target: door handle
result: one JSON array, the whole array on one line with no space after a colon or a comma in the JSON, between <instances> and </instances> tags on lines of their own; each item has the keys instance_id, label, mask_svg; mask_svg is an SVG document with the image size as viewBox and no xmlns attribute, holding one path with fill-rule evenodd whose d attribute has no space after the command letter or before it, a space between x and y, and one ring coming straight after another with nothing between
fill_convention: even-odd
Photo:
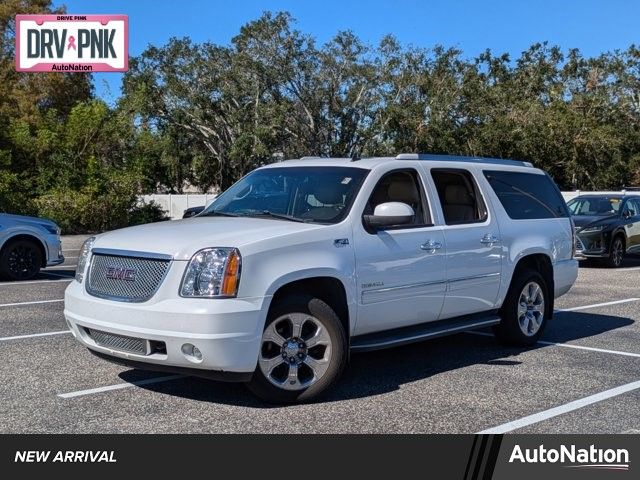
<instances>
[{"instance_id":1,"label":"door handle","mask_svg":"<svg viewBox=\"0 0 640 480\"><path fill-rule=\"evenodd\" d=\"M442 243L437 241L429 240L428 241L420 245L420 247L422 250L434 252L437 250L442 248Z\"/></svg>"},{"instance_id":2,"label":"door handle","mask_svg":"<svg viewBox=\"0 0 640 480\"><path fill-rule=\"evenodd\" d=\"M499 240L495 235L489 234L485 234L479 241L483 244L487 244L491 245L500 241Z\"/></svg>"}]
</instances>

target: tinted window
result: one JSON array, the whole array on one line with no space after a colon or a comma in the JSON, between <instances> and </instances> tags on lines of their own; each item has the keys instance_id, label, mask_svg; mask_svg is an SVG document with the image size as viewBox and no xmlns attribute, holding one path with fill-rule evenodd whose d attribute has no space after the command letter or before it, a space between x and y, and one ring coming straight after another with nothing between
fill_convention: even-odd
<instances>
[{"instance_id":1,"label":"tinted window","mask_svg":"<svg viewBox=\"0 0 640 480\"><path fill-rule=\"evenodd\" d=\"M456 224L474 223L484 221L487 217L487 211L483 200L475 181L470 173L466 170L452 169L432 169L431 174L436 186L446 223L449 225Z\"/></svg>"},{"instance_id":2,"label":"tinted window","mask_svg":"<svg viewBox=\"0 0 640 480\"><path fill-rule=\"evenodd\" d=\"M519 172L497 171L484 171L484 174L511 219L538 219L562 217L568 217L566 205L559 191L550 178L546 175Z\"/></svg>"}]
</instances>

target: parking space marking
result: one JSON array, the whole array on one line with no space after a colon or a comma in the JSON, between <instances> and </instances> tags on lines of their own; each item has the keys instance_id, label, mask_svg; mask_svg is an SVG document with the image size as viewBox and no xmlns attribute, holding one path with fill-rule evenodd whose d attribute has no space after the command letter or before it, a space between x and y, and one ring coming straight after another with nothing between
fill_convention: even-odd
<instances>
[{"instance_id":1,"label":"parking space marking","mask_svg":"<svg viewBox=\"0 0 640 480\"><path fill-rule=\"evenodd\" d=\"M612 354L631 357L640 358L640 354L631 352L620 351L604 349L593 347L584 346L566 343L562 343L545 341L539 340L536 344L561 347L568 348ZM475 331L465 331L464 333L483 336L491 337L495 336L492 334L483 332Z\"/></svg>"},{"instance_id":2,"label":"parking space marking","mask_svg":"<svg viewBox=\"0 0 640 480\"><path fill-rule=\"evenodd\" d=\"M65 300L63 299L56 299L52 300L32 301L26 302L12 303L4 304L0 304L0 308L5 307L10 307L28 305L44 304L51 303L57 303L62 302Z\"/></svg>"},{"instance_id":3,"label":"parking space marking","mask_svg":"<svg viewBox=\"0 0 640 480\"><path fill-rule=\"evenodd\" d=\"M589 396L531 415L491 428L478 432L478 434L502 434L537 423L585 407L635 390L640 389L640 381L635 381L630 383L617 387Z\"/></svg>"},{"instance_id":4,"label":"parking space marking","mask_svg":"<svg viewBox=\"0 0 640 480\"><path fill-rule=\"evenodd\" d=\"M147 385L157 383L165 382L185 377L182 375L172 375L170 376L165 376L136 381L127 383L123 383L90 389L60 394L58 394L58 397L67 399L99 393L127 388L136 386Z\"/></svg>"},{"instance_id":5,"label":"parking space marking","mask_svg":"<svg viewBox=\"0 0 640 480\"><path fill-rule=\"evenodd\" d=\"M594 308L600 307L620 304L638 301L640 300L640 298L630 298L619 300L607 302L599 303L588 305L555 310L555 312L567 312L584 310Z\"/></svg>"},{"instance_id":6,"label":"parking space marking","mask_svg":"<svg viewBox=\"0 0 640 480\"><path fill-rule=\"evenodd\" d=\"M54 276L63 278L66 280L54 280L48 279L29 281L4 282L0 282L0 286L20 285L34 284L43 283L60 283L69 282L74 279L68 277L70 276L54 274L50 273L49 275L54 275ZM47 272L42 272L45 273Z\"/></svg>"},{"instance_id":7,"label":"parking space marking","mask_svg":"<svg viewBox=\"0 0 640 480\"><path fill-rule=\"evenodd\" d=\"M71 332L69 329L64 331L58 331L41 333L33 334L22 335L6 337L0 337L0 341L7 341L32 338L48 336L66 334L70 334Z\"/></svg>"},{"instance_id":8,"label":"parking space marking","mask_svg":"<svg viewBox=\"0 0 640 480\"><path fill-rule=\"evenodd\" d=\"M76 265L56 265L58 266L47 267L47 270L56 269L74 269L78 266ZM46 273L46 270L43 272Z\"/></svg>"}]
</instances>

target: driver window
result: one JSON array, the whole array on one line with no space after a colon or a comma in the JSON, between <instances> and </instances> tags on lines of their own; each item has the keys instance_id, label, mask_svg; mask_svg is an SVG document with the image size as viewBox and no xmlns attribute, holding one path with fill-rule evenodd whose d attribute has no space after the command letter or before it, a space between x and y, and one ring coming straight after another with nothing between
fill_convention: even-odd
<instances>
[{"instance_id":1,"label":"driver window","mask_svg":"<svg viewBox=\"0 0 640 480\"><path fill-rule=\"evenodd\" d=\"M636 199L629 199L627 202L625 209L629 211L630 211L631 216L636 216L640 214L640 202Z\"/></svg>"},{"instance_id":2,"label":"driver window","mask_svg":"<svg viewBox=\"0 0 640 480\"><path fill-rule=\"evenodd\" d=\"M430 220L428 211L425 207L426 205L425 196L418 178L418 173L412 169L398 170L387 173L379 180L369 199L363 215L370 215L374 213L375 207L383 203L390 202L399 202L407 204L414 210L415 214L413 222L402 226L409 229L412 226L424 226L430 224Z\"/></svg>"}]
</instances>

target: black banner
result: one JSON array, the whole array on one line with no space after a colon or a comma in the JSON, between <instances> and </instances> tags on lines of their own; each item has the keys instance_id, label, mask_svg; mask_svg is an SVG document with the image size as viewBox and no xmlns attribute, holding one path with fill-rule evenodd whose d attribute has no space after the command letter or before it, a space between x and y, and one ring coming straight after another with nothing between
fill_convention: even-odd
<instances>
[{"instance_id":1,"label":"black banner","mask_svg":"<svg viewBox=\"0 0 640 480\"><path fill-rule=\"evenodd\" d=\"M176 476L192 479L202 475L217 478L242 477L290 479L295 478L393 478L399 475L421 478L480 480L560 478L567 479L638 478L633 466L633 457L640 444L640 436L562 435L419 435L413 436L343 435L279 435L275 436L205 435L184 436L174 435L88 435L84 436L48 435L0 435L0 471L9 479L16 475L39 474L60 474L71 477L114 475L130 476L139 471L143 478Z\"/></svg>"}]
</instances>

